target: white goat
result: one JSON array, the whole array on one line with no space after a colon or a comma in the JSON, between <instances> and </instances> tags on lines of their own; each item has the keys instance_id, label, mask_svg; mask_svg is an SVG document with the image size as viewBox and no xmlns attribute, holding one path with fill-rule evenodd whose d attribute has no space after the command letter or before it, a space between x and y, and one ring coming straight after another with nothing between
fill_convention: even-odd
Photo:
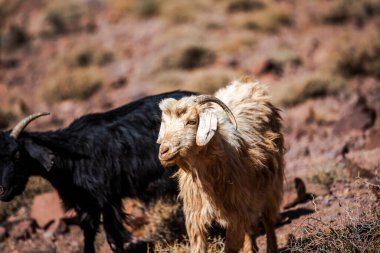
<instances>
[{"instance_id":1,"label":"white goat","mask_svg":"<svg viewBox=\"0 0 380 253\"><path fill-rule=\"evenodd\" d=\"M178 164L180 168L176 175L179 181L180 191L180 196L184 201L184 209L186 220L186 226L190 241L191 253L200 253L207 252L207 228L214 219L226 228L225 252L238 252L242 248L245 232L249 235L252 242L252 251L257 252L256 238L258 230L258 223L262 219L267 236L267 252L277 252L277 245L274 226L279 210L283 192L283 156L284 152L281 119L278 110L270 102L265 86L257 82L252 82L249 78L241 81L235 81L230 85L218 91L214 97L205 95L185 97L179 100L169 98L161 101L162 117L161 127L157 143L161 144L159 158L163 166Z\"/></svg>"}]
</instances>

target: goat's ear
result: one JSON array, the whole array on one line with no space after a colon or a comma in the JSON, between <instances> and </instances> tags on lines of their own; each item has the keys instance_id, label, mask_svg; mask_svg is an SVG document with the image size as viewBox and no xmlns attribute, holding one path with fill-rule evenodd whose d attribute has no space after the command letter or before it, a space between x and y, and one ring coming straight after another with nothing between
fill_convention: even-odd
<instances>
[{"instance_id":1,"label":"goat's ear","mask_svg":"<svg viewBox=\"0 0 380 253\"><path fill-rule=\"evenodd\" d=\"M203 146L207 144L212 138L214 136L217 129L217 118L216 114L208 110L205 111L200 113L199 116L199 123L197 132L196 137L196 144L199 146Z\"/></svg>"},{"instance_id":2,"label":"goat's ear","mask_svg":"<svg viewBox=\"0 0 380 253\"><path fill-rule=\"evenodd\" d=\"M28 153L32 158L36 160L49 172L52 168L54 164L54 160L55 156L51 150L45 147L36 144L32 142L27 142L29 143L25 143L25 148Z\"/></svg>"},{"instance_id":3,"label":"goat's ear","mask_svg":"<svg viewBox=\"0 0 380 253\"><path fill-rule=\"evenodd\" d=\"M157 143L160 144L161 144L162 139L165 131L165 127L164 123L161 122L161 124L158 136Z\"/></svg>"}]
</instances>

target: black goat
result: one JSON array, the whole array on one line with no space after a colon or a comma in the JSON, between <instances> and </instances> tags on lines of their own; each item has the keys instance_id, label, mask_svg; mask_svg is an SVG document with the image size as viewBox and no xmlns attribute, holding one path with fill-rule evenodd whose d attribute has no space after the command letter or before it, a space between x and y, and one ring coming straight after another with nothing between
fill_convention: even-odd
<instances>
[{"instance_id":1,"label":"black goat","mask_svg":"<svg viewBox=\"0 0 380 253\"><path fill-rule=\"evenodd\" d=\"M189 92L173 92L147 97L124 106L105 113L90 114L77 119L68 127L57 131L41 132L22 132L29 122L44 114L33 115L19 123L11 132L0 132L0 200L9 201L22 192L30 175L38 175L48 180L57 190L66 209L75 209L80 219L80 225L84 232L86 253L95 253L94 240L99 226L101 213L103 216L103 223L107 236L107 240L114 252L123 252L123 244L131 242L131 235L123 226L123 222L128 219L122 211L122 197L129 197L138 198L147 202L159 196L177 194L177 186L175 181L169 177L177 168L167 171L162 168L157 158L158 148L156 141L159 129L161 113L158 104L162 99L171 97L178 99L184 96L193 95ZM133 243L128 248L130 252L138 250L133 250Z\"/></svg>"}]
</instances>

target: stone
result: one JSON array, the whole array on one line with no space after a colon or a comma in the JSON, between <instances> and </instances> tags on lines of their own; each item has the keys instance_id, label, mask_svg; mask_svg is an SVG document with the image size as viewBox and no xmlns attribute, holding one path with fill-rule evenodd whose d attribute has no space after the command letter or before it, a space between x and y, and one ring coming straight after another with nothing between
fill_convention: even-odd
<instances>
[{"instance_id":1,"label":"stone","mask_svg":"<svg viewBox=\"0 0 380 253\"><path fill-rule=\"evenodd\" d=\"M31 209L31 217L36 220L39 227L44 228L50 223L64 217L64 212L61 205L61 200L56 192L50 192L39 195L34 198L33 203Z\"/></svg>"}]
</instances>

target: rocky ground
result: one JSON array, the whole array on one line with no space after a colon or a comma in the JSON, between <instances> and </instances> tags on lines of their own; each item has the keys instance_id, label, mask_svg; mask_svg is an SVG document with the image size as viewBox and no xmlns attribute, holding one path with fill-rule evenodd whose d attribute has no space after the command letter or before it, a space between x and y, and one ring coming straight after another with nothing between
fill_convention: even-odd
<instances>
[{"instance_id":1,"label":"rocky ground","mask_svg":"<svg viewBox=\"0 0 380 253\"><path fill-rule=\"evenodd\" d=\"M379 199L380 195L380 90L380 4L375 0L304 1L300 0L218 0L195 1L155 0L90 0L55 2L44 0L25 1L19 0L0 0L1 49L0 54L0 129L9 129L22 117L35 111L50 111L52 116L34 122L28 130L56 129L67 125L75 118L87 113L111 109L146 95L176 89L186 89L210 93L243 75L251 75L268 85L275 104L282 108L287 149L285 193L281 217L276 231L280 248L286 252L380 252ZM75 219L75 213L63 214L58 197L47 181L32 177L25 193L10 203L0 203L0 252L82 252L83 237ZM187 242L169 243L163 241L182 237L183 228L179 205L162 201L148 207L132 200L125 200L125 210L133 216L133 226L128 228L140 239L159 239L155 247L157 251L186 252ZM96 243L100 252L110 252L101 232ZM211 245L212 251L217 253L223 246L222 240L215 240ZM265 236L258 239L261 250L265 249Z\"/></svg>"}]
</instances>

